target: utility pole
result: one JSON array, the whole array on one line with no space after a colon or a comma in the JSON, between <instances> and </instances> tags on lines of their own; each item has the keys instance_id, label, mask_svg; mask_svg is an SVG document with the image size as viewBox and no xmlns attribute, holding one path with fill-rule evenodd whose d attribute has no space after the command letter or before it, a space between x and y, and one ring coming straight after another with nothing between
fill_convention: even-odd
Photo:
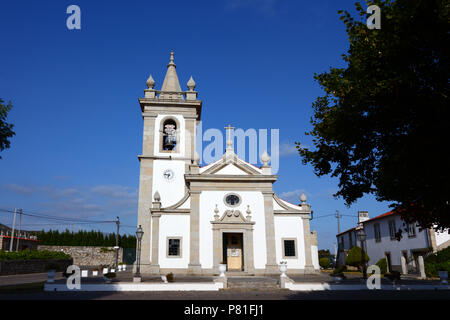
<instances>
[{"instance_id":1,"label":"utility pole","mask_svg":"<svg viewBox=\"0 0 450 320\"><path fill-rule=\"evenodd\" d=\"M116 223L117 227L116 240L116 247L115 245L116 255L115 264L116 270L118 267L118 263L119 245L119 228L120 224L119 217L117 217Z\"/></svg>"},{"instance_id":2,"label":"utility pole","mask_svg":"<svg viewBox=\"0 0 450 320\"><path fill-rule=\"evenodd\" d=\"M19 245L21 229L21 225L22 213L22 209L19 209L19 221L18 238L16 244L16 251L19 251Z\"/></svg>"},{"instance_id":3,"label":"utility pole","mask_svg":"<svg viewBox=\"0 0 450 320\"><path fill-rule=\"evenodd\" d=\"M17 210L17 208L15 208L14 211L14 215L12 229L10 244L9 251L12 252L13 248L14 233L15 229L15 225Z\"/></svg>"},{"instance_id":4,"label":"utility pole","mask_svg":"<svg viewBox=\"0 0 450 320\"><path fill-rule=\"evenodd\" d=\"M335 217L337 218L338 226L338 233L340 233L340 214L339 210L336 210L336 214Z\"/></svg>"}]
</instances>

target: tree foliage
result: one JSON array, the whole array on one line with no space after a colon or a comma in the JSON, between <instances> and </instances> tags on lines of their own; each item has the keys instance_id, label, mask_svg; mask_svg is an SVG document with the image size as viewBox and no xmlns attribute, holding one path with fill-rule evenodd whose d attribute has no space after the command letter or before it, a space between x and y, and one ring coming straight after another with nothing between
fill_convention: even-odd
<instances>
[{"instance_id":1,"label":"tree foliage","mask_svg":"<svg viewBox=\"0 0 450 320\"><path fill-rule=\"evenodd\" d=\"M345 25L349 41L349 51L342 56L346 66L342 68L331 67L329 71L314 75L325 93L313 103L312 131L305 133L312 136L315 149L311 150L296 142L304 164L311 163L317 176L330 175L339 179L339 189L334 197L342 197L348 206L366 194L374 194L379 201L389 201L407 222L417 221L423 228L432 226L436 223L438 228L450 227L450 173L447 153L449 108L448 102L450 65L449 60L449 20L450 0L380 0L366 3L379 5L381 12L381 29L369 29L366 24L368 15L362 5L356 2L356 18L346 11L338 12Z\"/></svg>"},{"instance_id":2,"label":"tree foliage","mask_svg":"<svg viewBox=\"0 0 450 320\"><path fill-rule=\"evenodd\" d=\"M100 231L87 231L81 230L75 233L73 233L66 229L65 231L61 232L58 230L41 231L36 233L40 245L48 245L71 246L98 246L111 247L116 245L116 237L115 233L106 234ZM119 246L123 248L136 248L136 237L133 235L119 235Z\"/></svg>"},{"instance_id":3,"label":"tree foliage","mask_svg":"<svg viewBox=\"0 0 450 320\"><path fill-rule=\"evenodd\" d=\"M6 122L6 119L9 111L11 110L12 106L11 102L9 102L6 106L3 101L0 97L0 151L2 151L10 147L10 143L9 138L10 138L15 135L15 132L11 130L13 129L14 125ZM0 159L2 159L1 155Z\"/></svg>"}]
</instances>

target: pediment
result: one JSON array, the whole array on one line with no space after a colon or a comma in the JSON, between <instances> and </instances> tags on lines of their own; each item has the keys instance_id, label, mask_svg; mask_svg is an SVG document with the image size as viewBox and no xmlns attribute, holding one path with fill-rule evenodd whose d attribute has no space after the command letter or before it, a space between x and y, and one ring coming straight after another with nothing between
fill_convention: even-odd
<instances>
[{"instance_id":1,"label":"pediment","mask_svg":"<svg viewBox=\"0 0 450 320\"><path fill-rule=\"evenodd\" d=\"M226 157L226 155L212 164L207 166L206 170L200 172L200 174L209 174L232 175L259 175L262 173L260 169L238 158L234 153L231 157Z\"/></svg>"},{"instance_id":2,"label":"pediment","mask_svg":"<svg viewBox=\"0 0 450 320\"><path fill-rule=\"evenodd\" d=\"M238 223L243 224L241 223L250 224L254 223L244 217L241 211L237 210L226 210L220 218L214 221L214 223L225 223L223 224L230 223L234 224Z\"/></svg>"}]
</instances>

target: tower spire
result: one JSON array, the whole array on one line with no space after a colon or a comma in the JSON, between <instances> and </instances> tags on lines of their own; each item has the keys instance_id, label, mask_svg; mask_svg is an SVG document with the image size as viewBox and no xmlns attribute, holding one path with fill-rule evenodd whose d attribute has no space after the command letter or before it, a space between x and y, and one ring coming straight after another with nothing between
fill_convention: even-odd
<instances>
[{"instance_id":1,"label":"tower spire","mask_svg":"<svg viewBox=\"0 0 450 320\"><path fill-rule=\"evenodd\" d=\"M176 71L176 65L174 62L174 54L173 49L170 54L170 61L167 66L167 70L165 78L161 89L161 93L160 98L175 99L182 99L181 89Z\"/></svg>"}]
</instances>

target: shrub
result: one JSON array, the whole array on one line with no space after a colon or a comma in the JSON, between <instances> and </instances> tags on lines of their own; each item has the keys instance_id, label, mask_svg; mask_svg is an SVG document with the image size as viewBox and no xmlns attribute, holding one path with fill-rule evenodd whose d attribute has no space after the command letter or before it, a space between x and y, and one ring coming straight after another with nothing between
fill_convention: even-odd
<instances>
[{"instance_id":1,"label":"shrub","mask_svg":"<svg viewBox=\"0 0 450 320\"><path fill-rule=\"evenodd\" d=\"M333 270L333 274L342 274L345 270L346 272L346 266L340 266L338 267Z\"/></svg>"},{"instance_id":2,"label":"shrub","mask_svg":"<svg viewBox=\"0 0 450 320\"><path fill-rule=\"evenodd\" d=\"M450 246L444 249L439 251L435 254L431 254L424 259L425 270L427 277L438 277L438 271L450 271Z\"/></svg>"},{"instance_id":3,"label":"shrub","mask_svg":"<svg viewBox=\"0 0 450 320\"><path fill-rule=\"evenodd\" d=\"M381 274L386 274L387 272L387 263L386 258L383 258L379 260L376 264L380 269Z\"/></svg>"},{"instance_id":4,"label":"shrub","mask_svg":"<svg viewBox=\"0 0 450 320\"><path fill-rule=\"evenodd\" d=\"M320 258L319 263L320 266L325 269L329 268L329 267L331 263L330 259L326 257L322 257L324 258Z\"/></svg>"},{"instance_id":5,"label":"shrub","mask_svg":"<svg viewBox=\"0 0 450 320\"><path fill-rule=\"evenodd\" d=\"M110 272L109 272L104 275L106 278L110 278L111 279L116 277L116 273Z\"/></svg>"},{"instance_id":6,"label":"shrub","mask_svg":"<svg viewBox=\"0 0 450 320\"><path fill-rule=\"evenodd\" d=\"M354 246L354 247L350 249L346 258L346 264L352 266L359 268L361 271L362 265L362 251L360 247L356 246ZM365 252L365 260L366 264L370 259L369 256Z\"/></svg>"},{"instance_id":7,"label":"shrub","mask_svg":"<svg viewBox=\"0 0 450 320\"><path fill-rule=\"evenodd\" d=\"M43 250L32 250L26 249L28 250L24 250L16 252L10 252L0 251L0 260L22 260L41 259L45 260L46 259L71 259L71 256L62 252L51 251Z\"/></svg>"}]
</instances>

